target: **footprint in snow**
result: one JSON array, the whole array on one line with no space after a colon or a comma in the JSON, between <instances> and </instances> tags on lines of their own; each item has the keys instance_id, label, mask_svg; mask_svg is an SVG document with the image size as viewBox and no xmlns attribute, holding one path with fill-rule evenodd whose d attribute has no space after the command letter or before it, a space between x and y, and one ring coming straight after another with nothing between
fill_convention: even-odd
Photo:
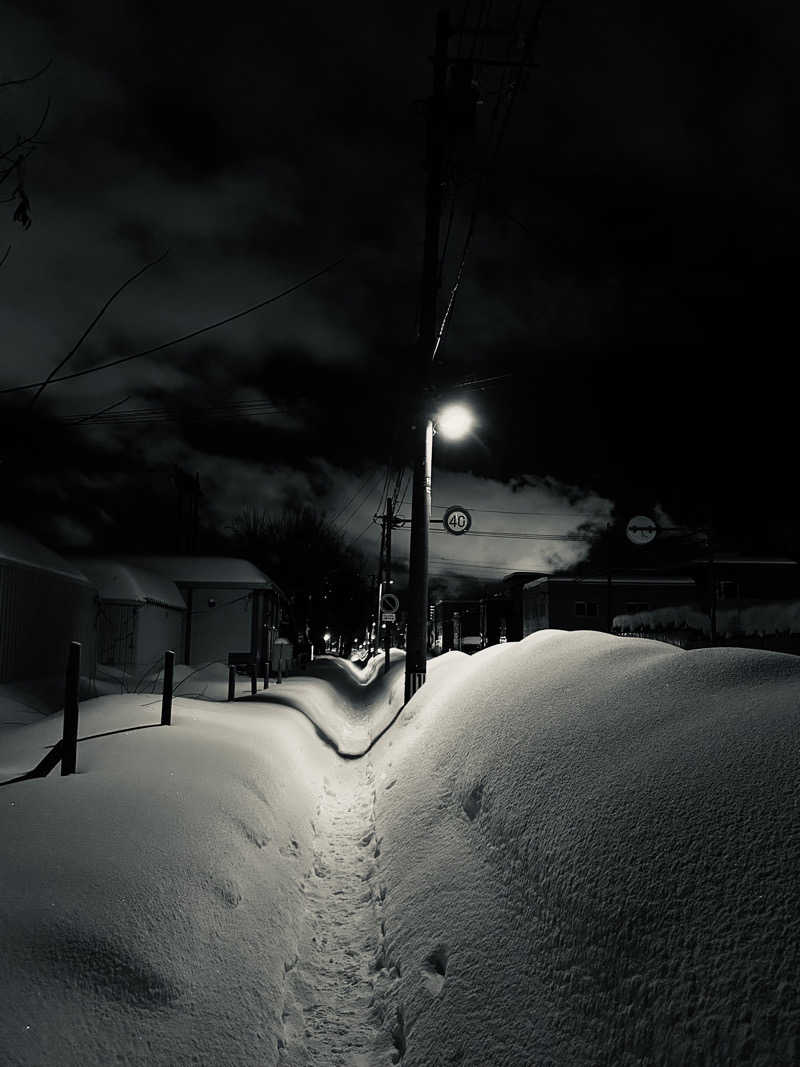
<instances>
[{"instance_id":1,"label":"footprint in snow","mask_svg":"<svg viewBox=\"0 0 800 1067\"><path fill-rule=\"evenodd\" d=\"M444 986L448 960L447 945L439 944L429 953L423 964L424 980L426 987L432 996L438 996Z\"/></svg>"}]
</instances>

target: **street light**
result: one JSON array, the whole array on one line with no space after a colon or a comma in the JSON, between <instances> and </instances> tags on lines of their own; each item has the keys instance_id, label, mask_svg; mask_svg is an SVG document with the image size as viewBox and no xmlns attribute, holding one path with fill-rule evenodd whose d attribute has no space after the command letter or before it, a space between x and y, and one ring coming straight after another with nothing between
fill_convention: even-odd
<instances>
[{"instance_id":1,"label":"street light","mask_svg":"<svg viewBox=\"0 0 800 1067\"><path fill-rule=\"evenodd\" d=\"M450 440L456 440L465 436L471 429L474 421L472 412L464 404L450 404L441 410L435 420L435 431Z\"/></svg>"},{"instance_id":2,"label":"street light","mask_svg":"<svg viewBox=\"0 0 800 1067\"><path fill-rule=\"evenodd\" d=\"M435 420L437 432L450 439L462 438L473 425L473 415L466 406L453 404L442 409L433 417L423 414L413 428L415 441L411 514L408 608L405 672L405 703L425 683L427 666L429 535L431 516L431 485L432 447Z\"/></svg>"}]
</instances>

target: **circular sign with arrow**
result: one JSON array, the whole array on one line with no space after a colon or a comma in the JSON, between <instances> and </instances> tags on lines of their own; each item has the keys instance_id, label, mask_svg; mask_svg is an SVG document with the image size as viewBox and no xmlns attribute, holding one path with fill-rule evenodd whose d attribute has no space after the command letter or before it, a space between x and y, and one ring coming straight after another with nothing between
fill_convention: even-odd
<instances>
[{"instance_id":1,"label":"circular sign with arrow","mask_svg":"<svg viewBox=\"0 0 800 1067\"><path fill-rule=\"evenodd\" d=\"M627 523L626 534L628 540L637 545L642 545L650 543L656 536L657 532L657 528L652 519L639 515L634 517Z\"/></svg>"},{"instance_id":2,"label":"circular sign with arrow","mask_svg":"<svg viewBox=\"0 0 800 1067\"><path fill-rule=\"evenodd\" d=\"M465 508L458 506L454 506L447 509L444 514L442 520L444 529L448 532L454 535L462 535L469 531L471 527L471 515Z\"/></svg>"}]
</instances>

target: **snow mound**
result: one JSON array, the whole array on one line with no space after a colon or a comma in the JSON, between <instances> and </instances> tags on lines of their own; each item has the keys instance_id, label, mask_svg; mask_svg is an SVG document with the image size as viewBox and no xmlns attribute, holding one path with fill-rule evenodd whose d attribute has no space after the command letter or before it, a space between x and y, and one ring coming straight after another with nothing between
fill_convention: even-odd
<instances>
[{"instance_id":1,"label":"snow mound","mask_svg":"<svg viewBox=\"0 0 800 1067\"><path fill-rule=\"evenodd\" d=\"M336 769L334 752L318 743L311 725L301 717L239 703L225 707L176 697L171 727L110 732L159 722L160 705L140 696L126 695L93 700L81 708L81 737L103 730L102 735L79 744L77 775L16 783L0 790L0 834L4 857L0 870L0 1061L8 1067L121 1063L173 1067L195 1064L275 1065L278 1059L287 970L295 956L305 908L304 889L313 863L314 801ZM3 736L25 758L60 735L59 715Z\"/></svg>"},{"instance_id":2,"label":"snow mound","mask_svg":"<svg viewBox=\"0 0 800 1067\"><path fill-rule=\"evenodd\" d=\"M317 656L300 677L296 675L284 680L281 685L273 684L266 690L261 689L253 696L246 694L239 699L265 704L283 705L299 711L313 723L322 737L342 756L353 757L363 756L382 732L389 728L401 709L404 697L404 651L392 649L390 655L390 671L384 675L384 655L372 657L363 670L349 660L331 656Z\"/></svg>"},{"instance_id":3,"label":"snow mound","mask_svg":"<svg viewBox=\"0 0 800 1067\"><path fill-rule=\"evenodd\" d=\"M797 880L800 862L797 804L800 661L791 656L738 649L683 651L655 641L629 641L595 633L546 631L472 656L466 664L446 656L373 752L377 772L377 824L380 831L387 968L395 968L389 996L402 1023L403 1067L452 1063L597 1065L761 1063L773 1067L800 1063Z\"/></svg>"}]
</instances>

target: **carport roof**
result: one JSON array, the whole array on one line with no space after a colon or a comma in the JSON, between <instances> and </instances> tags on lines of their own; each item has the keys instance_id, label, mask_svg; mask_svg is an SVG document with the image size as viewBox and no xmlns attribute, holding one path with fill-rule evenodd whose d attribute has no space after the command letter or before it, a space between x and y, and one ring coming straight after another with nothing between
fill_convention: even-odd
<instances>
[{"instance_id":1,"label":"carport roof","mask_svg":"<svg viewBox=\"0 0 800 1067\"><path fill-rule=\"evenodd\" d=\"M150 603L165 607L186 610L186 604L175 583L158 573L110 558L81 558L80 563L82 569L98 588L100 599L109 603L132 604Z\"/></svg>"},{"instance_id":2,"label":"carport roof","mask_svg":"<svg viewBox=\"0 0 800 1067\"><path fill-rule=\"evenodd\" d=\"M87 585L92 584L80 569L23 531L9 524L0 522L0 563L6 562L24 567L42 570L80 584Z\"/></svg>"},{"instance_id":3,"label":"carport roof","mask_svg":"<svg viewBox=\"0 0 800 1067\"><path fill-rule=\"evenodd\" d=\"M214 587L252 589L274 589L279 592L277 585L265 574L249 561L237 558L208 556L120 556L122 562L158 573L180 586L205 588Z\"/></svg>"}]
</instances>

